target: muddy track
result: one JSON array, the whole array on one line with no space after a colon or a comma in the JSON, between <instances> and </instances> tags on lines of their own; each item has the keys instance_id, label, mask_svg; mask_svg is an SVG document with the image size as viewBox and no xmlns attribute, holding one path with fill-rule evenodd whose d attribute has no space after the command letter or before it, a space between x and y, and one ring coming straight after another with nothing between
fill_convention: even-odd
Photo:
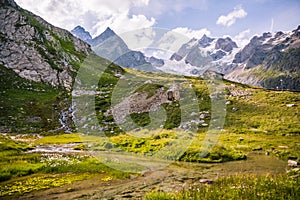
<instances>
[{"instance_id":1,"label":"muddy track","mask_svg":"<svg viewBox=\"0 0 300 200\"><path fill-rule=\"evenodd\" d=\"M121 180L115 180L107 182L100 181L100 177L95 177L92 179L79 182L66 186L58 188L54 188L25 195L14 199L21 200L52 200L57 199L62 200L77 199L81 200L102 199L112 200L119 199L143 199L146 193L154 190L159 191L171 192L189 188L194 185L200 185L200 179L208 178L211 179L215 179L222 176L234 175L238 173L252 174L285 173L286 163L274 157L260 155L251 157L246 161L239 161L220 164L204 164L182 163L175 163L163 169L147 172L140 176L133 176L129 179Z\"/></svg>"}]
</instances>

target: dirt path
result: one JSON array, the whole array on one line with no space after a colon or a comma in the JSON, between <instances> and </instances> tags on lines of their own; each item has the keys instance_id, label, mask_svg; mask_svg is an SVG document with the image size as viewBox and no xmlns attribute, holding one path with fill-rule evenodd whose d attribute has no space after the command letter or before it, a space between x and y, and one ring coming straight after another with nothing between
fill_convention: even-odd
<instances>
[{"instance_id":1,"label":"dirt path","mask_svg":"<svg viewBox=\"0 0 300 200\"><path fill-rule=\"evenodd\" d=\"M123 180L115 180L107 182L101 182L99 176L92 179L75 183L71 185L28 194L18 198L20 200L52 200L56 199L61 200L78 199L82 200L101 199L143 199L146 193L155 190L170 192L187 188L195 184L199 184L199 180L204 178L215 179L221 176L233 175L239 173L253 173L257 174L278 173L285 173L286 163L273 157L261 155L260 156L254 155L256 156L250 156L247 161L230 162L222 164L206 164L184 163L175 163L163 169L144 173L142 176L133 176L129 179ZM68 191L68 188L72 188L73 189Z\"/></svg>"}]
</instances>

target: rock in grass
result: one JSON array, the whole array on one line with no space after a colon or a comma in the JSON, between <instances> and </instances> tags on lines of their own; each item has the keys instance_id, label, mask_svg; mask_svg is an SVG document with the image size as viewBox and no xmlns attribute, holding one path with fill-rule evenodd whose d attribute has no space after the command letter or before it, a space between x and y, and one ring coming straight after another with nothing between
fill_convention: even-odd
<instances>
[{"instance_id":1,"label":"rock in grass","mask_svg":"<svg viewBox=\"0 0 300 200\"><path fill-rule=\"evenodd\" d=\"M288 160L288 166L297 166L298 165L297 161L292 160Z\"/></svg>"},{"instance_id":2,"label":"rock in grass","mask_svg":"<svg viewBox=\"0 0 300 200\"><path fill-rule=\"evenodd\" d=\"M297 105L294 104L286 104L287 107L293 107Z\"/></svg>"},{"instance_id":3,"label":"rock in grass","mask_svg":"<svg viewBox=\"0 0 300 200\"><path fill-rule=\"evenodd\" d=\"M202 179L201 178L200 183L205 184L211 184L215 181L208 179Z\"/></svg>"}]
</instances>

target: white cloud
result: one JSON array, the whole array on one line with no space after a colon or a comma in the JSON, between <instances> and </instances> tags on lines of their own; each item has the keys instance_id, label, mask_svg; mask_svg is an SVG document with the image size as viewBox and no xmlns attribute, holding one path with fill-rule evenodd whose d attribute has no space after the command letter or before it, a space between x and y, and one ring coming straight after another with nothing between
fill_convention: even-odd
<instances>
[{"instance_id":1,"label":"white cloud","mask_svg":"<svg viewBox=\"0 0 300 200\"><path fill-rule=\"evenodd\" d=\"M160 39L156 42L158 47L163 50L168 52L173 53L177 52L180 47L185 43L186 43L192 39L193 38L195 38L200 39L204 34L209 35L210 35L210 31L206 29L194 30L183 27L179 27L172 30L165 31L165 32Z\"/></svg>"},{"instance_id":2,"label":"white cloud","mask_svg":"<svg viewBox=\"0 0 300 200\"><path fill-rule=\"evenodd\" d=\"M207 8L207 0L150 0L146 3L145 1L144 5L140 6L133 7L131 10L132 13L143 13L144 15L150 17L148 16L158 17L167 13L170 14L180 12L186 9L191 8L195 9L196 8L202 10Z\"/></svg>"},{"instance_id":3,"label":"white cloud","mask_svg":"<svg viewBox=\"0 0 300 200\"><path fill-rule=\"evenodd\" d=\"M247 12L240 6L236 6L233 11L226 15L221 15L218 19L216 23L216 24L225 26L229 27L231 26L235 23L237 19L239 19L243 18L247 16Z\"/></svg>"},{"instance_id":4,"label":"white cloud","mask_svg":"<svg viewBox=\"0 0 300 200\"><path fill-rule=\"evenodd\" d=\"M205 28L197 30L193 30L185 27L179 27L172 30L173 31L186 36L192 39L193 38L200 39L205 33L208 37L211 34L209 30Z\"/></svg>"},{"instance_id":5,"label":"white cloud","mask_svg":"<svg viewBox=\"0 0 300 200\"><path fill-rule=\"evenodd\" d=\"M93 35L98 35L102 33L106 28L106 27L110 27L111 29L115 31L119 34L126 32L144 28L148 28L154 25L155 24L155 20L154 18L148 19L143 15L136 15L128 16L128 12L123 12L125 13L119 13L113 14L105 19L106 20L100 20L91 28L97 32Z\"/></svg>"},{"instance_id":6,"label":"white cloud","mask_svg":"<svg viewBox=\"0 0 300 200\"><path fill-rule=\"evenodd\" d=\"M156 31L155 28L149 27L151 28L136 29L132 31L122 33L122 34L118 35L123 39L130 49L134 50L143 51L144 49L149 47L153 42L156 35Z\"/></svg>"},{"instance_id":7,"label":"white cloud","mask_svg":"<svg viewBox=\"0 0 300 200\"><path fill-rule=\"evenodd\" d=\"M249 43L251 35L251 31L252 30L248 29L246 30L245 30L241 32L237 35L234 37L234 41L236 42L239 47L243 47Z\"/></svg>"},{"instance_id":8,"label":"white cloud","mask_svg":"<svg viewBox=\"0 0 300 200\"><path fill-rule=\"evenodd\" d=\"M149 0L90 0L86 1L80 0L42 0L44 1L36 0L15 0L22 7L29 10L42 17L47 21L57 26L70 30L74 28L75 26L80 25L84 26L94 36L104 31L107 27L111 27L115 31L119 33L139 28L144 28L152 26L156 23L154 18L148 18L143 15L136 15L130 14L130 8L146 6L149 4Z\"/></svg>"}]
</instances>

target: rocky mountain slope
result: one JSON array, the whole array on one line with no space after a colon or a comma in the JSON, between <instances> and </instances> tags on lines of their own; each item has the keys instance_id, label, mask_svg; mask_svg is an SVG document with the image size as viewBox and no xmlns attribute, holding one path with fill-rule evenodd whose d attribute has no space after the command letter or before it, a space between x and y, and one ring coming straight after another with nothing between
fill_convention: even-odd
<instances>
[{"instance_id":1,"label":"rocky mountain slope","mask_svg":"<svg viewBox=\"0 0 300 200\"><path fill-rule=\"evenodd\" d=\"M53 26L45 21L41 18L21 8L12 0L1 0L0 15L0 37L1 41L0 46L0 64L12 70L22 77L29 80L47 83L53 86L60 86L70 90L73 82L73 77L76 73L79 64L91 51L90 46L72 35L67 31Z\"/></svg>"},{"instance_id":2,"label":"rocky mountain slope","mask_svg":"<svg viewBox=\"0 0 300 200\"><path fill-rule=\"evenodd\" d=\"M202 75L208 69L224 74L226 79L242 83L275 89L284 89L300 91L300 26L295 30L287 33L279 32L273 34L269 33L265 33L261 36L254 36L251 40L244 48L239 48L229 37L225 38L210 38L205 35L199 40L193 39L184 45L175 53L171 56L170 61L166 61L167 65L160 68L162 71L180 74L191 75Z\"/></svg>"},{"instance_id":3,"label":"rocky mountain slope","mask_svg":"<svg viewBox=\"0 0 300 200\"><path fill-rule=\"evenodd\" d=\"M77 37L91 44L93 50L96 54L109 60L123 67L139 69L147 71L159 71L155 67L160 60L153 58L151 59L146 57L142 52L138 51L133 51L129 49L127 45L120 36L119 36L112 30L108 27L105 31L98 36L92 39L87 39L89 33L82 28L75 27L71 32Z\"/></svg>"},{"instance_id":4,"label":"rocky mountain slope","mask_svg":"<svg viewBox=\"0 0 300 200\"><path fill-rule=\"evenodd\" d=\"M71 90L76 75L81 63L92 51L88 44L77 38L67 31L53 26L41 18L28 11L21 8L12 0L0 0L0 76L1 80L0 93L0 132L26 132L61 131L70 131L71 123L69 113L72 112L70 108L71 104L68 92Z\"/></svg>"},{"instance_id":5,"label":"rocky mountain slope","mask_svg":"<svg viewBox=\"0 0 300 200\"><path fill-rule=\"evenodd\" d=\"M261 37L256 36L252 38L249 44L244 47L241 51L236 54L233 63L234 71L226 75L225 78L239 82L248 84L261 86L266 88L283 89L295 90L300 91L300 25L296 30L287 33L279 32L272 35L271 33L264 33Z\"/></svg>"},{"instance_id":6,"label":"rocky mountain slope","mask_svg":"<svg viewBox=\"0 0 300 200\"><path fill-rule=\"evenodd\" d=\"M170 60L177 62L184 61L185 64L193 66L190 69L189 73L192 75L200 75L204 73L207 69L214 70L221 73L227 73L230 67L228 67L233 59L234 55L239 49L236 43L228 37L224 38L211 38L205 35L201 39L197 39L193 38L187 43L182 45L180 49L175 53L171 56Z\"/></svg>"}]
</instances>

